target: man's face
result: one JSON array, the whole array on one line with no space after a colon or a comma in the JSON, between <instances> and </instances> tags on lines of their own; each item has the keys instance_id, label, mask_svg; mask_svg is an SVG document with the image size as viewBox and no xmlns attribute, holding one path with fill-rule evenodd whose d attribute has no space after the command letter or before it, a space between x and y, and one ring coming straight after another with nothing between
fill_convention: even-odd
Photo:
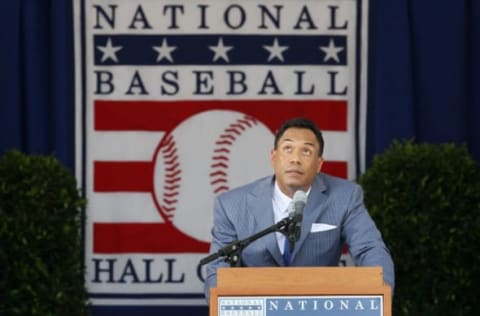
<instances>
[{"instance_id":1,"label":"man's face","mask_svg":"<svg viewBox=\"0 0 480 316\"><path fill-rule=\"evenodd\" d=\"M288 128L278 141L277 148L271 151L271 160L274 170L277 182L282 192L291 197L292 197L296 190L300 189L306 192L311 185L315 176L320 170L324 159L318 156L319 150L319 143L312 131L308 129L298 128Z\"/></svg>"}]
</instances>

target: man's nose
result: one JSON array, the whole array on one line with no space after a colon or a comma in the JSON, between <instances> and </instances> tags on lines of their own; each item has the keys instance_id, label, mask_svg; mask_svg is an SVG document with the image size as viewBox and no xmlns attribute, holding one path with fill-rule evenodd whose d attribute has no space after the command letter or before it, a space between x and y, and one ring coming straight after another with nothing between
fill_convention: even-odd
<instances>
[{"instance_id":1,"label":"man's nose","mask_svg":"<svg viewBox=\"0 0 480 316\"><path fill-rule=\"evenodd\" d=\"M293 163L300 163L301 161L300 156L300 152L298 151L293 151L290 158L290 162Z\"/></svg>"}]
</instances>

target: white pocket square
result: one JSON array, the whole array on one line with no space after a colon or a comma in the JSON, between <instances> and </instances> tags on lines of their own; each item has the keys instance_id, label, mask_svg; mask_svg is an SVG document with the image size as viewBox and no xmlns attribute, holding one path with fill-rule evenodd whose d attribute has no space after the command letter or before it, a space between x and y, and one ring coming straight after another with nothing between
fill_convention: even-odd
<instances>
[{"instance_id":1,"label":"white pocket square","mask_svg":"<svg viewBox=\"0 0 480 316\"><path fill-rule=\"evenodd\" d=\"M311 230L312 234L313 233L325 231L331 230L337 228L337 226L323 223L312 223Z\"/></svg>"}]
</instances>

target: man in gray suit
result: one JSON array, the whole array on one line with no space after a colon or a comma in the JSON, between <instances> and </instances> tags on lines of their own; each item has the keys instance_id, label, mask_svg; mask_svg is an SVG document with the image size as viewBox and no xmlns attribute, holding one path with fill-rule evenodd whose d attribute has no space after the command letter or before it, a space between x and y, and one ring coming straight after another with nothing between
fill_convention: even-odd
<instances>
[{"instance_id":1,"label":"man in gray suit","mask_svg":"<svg viewBox=\"0 0 480 316\"><path fill-rule=\"evenodd\" d=\"M280 233L269 234L255 241L243 250L241 257L241 266L338 266L343 246L347 244L351 257L357 266L383 266L384 280L394 289L394 265L388 249L383 241L380 233L364 205L362 191L359 185L349 181L321 173L324 140L321 132L312 121L302 118L296 118L287 121L281 126L275 136L274 147L270 156L275 175L260 179L220 195L215 199L214 216L210 253L215 254L220 249L235 240L242 240L259 232L288 216L289 205L296 191L301 190L307 193L308 199L303 211L300 236L294 245L293 252L289 253L289 247L284 247L286 236ZM208 300L210 287L216 287L216 272L219 267L230 266L220 257L207 266L207 274L205 284L205 294Z\"/></svg>"}]
</instances>

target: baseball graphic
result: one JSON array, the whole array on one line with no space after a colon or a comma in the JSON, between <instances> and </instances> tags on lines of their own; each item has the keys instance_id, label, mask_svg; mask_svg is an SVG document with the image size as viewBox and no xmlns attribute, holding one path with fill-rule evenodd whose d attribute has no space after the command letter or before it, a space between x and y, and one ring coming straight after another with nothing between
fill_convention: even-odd
<instances>
[{"instance_id":1,"label":"baseball graphic","mask_svg":"<svg viewBox=\"0 0 480 316\"><path fill-rule=\"evenodd\" d=\"M270 151L273 147L274 136L268 128L255 118L239 112L227 110L210 110L193 115L182 122L163 138L155 153L154 182L154 192L156 203L163 218L171 223L179 230L195 239L206 242L211 240L211 232L213 217L213 202L216 195L261 177L272 173L272 168L270 162Z\"/></svg>"}]
</instances>

